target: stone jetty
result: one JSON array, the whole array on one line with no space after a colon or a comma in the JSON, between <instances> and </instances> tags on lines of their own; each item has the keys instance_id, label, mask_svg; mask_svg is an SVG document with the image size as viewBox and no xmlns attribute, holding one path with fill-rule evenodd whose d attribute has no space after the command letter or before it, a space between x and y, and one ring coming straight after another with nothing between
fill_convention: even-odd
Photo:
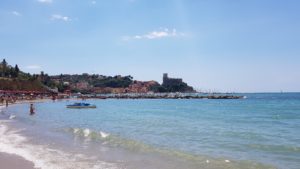
<instances>
[{"instance_id":1,"label":"stone jetty","mask_svg":"<svg viewBox=\"0 0 300 169\"><path fill-rule=\"evenodd\" d=\"M121 94L100 94L88 97L86 98L90 98L109 99L242 99L246 97L240 95L226 94L212 94L192 93L123 93Z\"/></svg>"}]
</instances>

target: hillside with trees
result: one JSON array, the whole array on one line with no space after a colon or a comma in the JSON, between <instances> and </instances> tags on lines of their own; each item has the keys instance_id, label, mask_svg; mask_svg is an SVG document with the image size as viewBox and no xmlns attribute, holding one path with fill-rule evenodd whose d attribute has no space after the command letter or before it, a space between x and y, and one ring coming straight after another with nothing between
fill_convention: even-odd
<instances>
[{"instance_id":1,"label":"hillside with trees","mask_svg":"<svg viewBox=\"0 0 300 169\"><path fill-rule=\"evenodd\" d=\"M133 80L133 77L129 75L125 76L118 75L114 76L107 76L96 74L89 74L85 73L81 74L76 74L72 75L68 74L55 75L51 76L43 72L43 71L39 74L33 74L33 75L24 72L19 69L18 65L12 66L7 63L4 58L0 65L0 90L15 90L44 91L49 90L61 92L65 92L67 91L71 92L92 93L116 93L139 92L153 92L157 93L172 92L194 92L193 88L189 86L183 82L176 82L172 84L164 85L166 84L160 84L155 81L151 81L145 82L141 81Z\"/></svg>"},{"instance_id":2,"label":"hillside with trees","mask_svg":"<svg viewBox=\"0 0 300 169\"><path fill-rule=\"evenodd\" d=\"M7 63L5 59L3 59L3 60L0 64L0 90L16 90L35 91L43 91L47 90L43 87L42 83L38 80L36 76L33 76L28 73L25 73L21 71L20 70L18 66L19 65L12 66Z\"/></svg>"}]
</instances>

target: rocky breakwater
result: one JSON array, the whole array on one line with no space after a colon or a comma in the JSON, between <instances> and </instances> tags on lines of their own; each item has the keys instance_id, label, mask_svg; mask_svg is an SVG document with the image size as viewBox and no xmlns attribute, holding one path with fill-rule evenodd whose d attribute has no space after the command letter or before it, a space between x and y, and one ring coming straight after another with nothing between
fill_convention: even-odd
<instances>
[{"instance_id":1,"label":"rocky breakwater","mask_svg":"<svg viewBox=\"0 0 300 169\"><path fill-rule=\"evenodd\" d=\"M110 99L241 99L245 98L244 96L236 95L225 95L220 94L216 95L202 94L198 94L190 93L192 94L180 93L124 93L122 94L105 94L101 95L101 98Z\"/></svg>"}]
</instances>

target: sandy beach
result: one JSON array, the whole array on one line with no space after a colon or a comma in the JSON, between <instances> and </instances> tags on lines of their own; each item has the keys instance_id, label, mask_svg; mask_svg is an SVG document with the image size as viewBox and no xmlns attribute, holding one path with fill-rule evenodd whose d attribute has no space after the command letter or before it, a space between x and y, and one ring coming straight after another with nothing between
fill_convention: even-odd
<instances>
[{"instance_id":1,"label":"sandy beach","mask_svg":"<svg viewBox=\"0 0 300 169\"><path fill-rule=\"evenodd\" d=\"M19 156L6 153L0 152L0 160L1 168L6 169L34 169L34 164L32 162L28 161L23 158ZM4 107L4 105L0 105L0 112L2 107L3 109ZM26 102L25 100L24 103Z\"/></svg>"},{"instance_id":2,"label":"sandy beach","mask_svg":"<svg viewBox=\"0 0 300 169\"><path fill-rule=\"evenodd\" d=\"M34 167L33 163L26 160L19 156L9 154L5 153L0 153L0 160L1 168L6 169L34 169Z\"/></svg>"}]
</instances>

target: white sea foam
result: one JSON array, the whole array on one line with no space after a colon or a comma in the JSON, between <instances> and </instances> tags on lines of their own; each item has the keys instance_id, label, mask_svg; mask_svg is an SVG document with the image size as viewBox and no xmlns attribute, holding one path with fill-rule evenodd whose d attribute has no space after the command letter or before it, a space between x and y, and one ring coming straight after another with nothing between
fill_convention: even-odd
<instances>
[{"instance_id":1,"label":"white sea foam","mask_svg":"<svg viewBox=\"0 0 300 169\"><path fill-rule=\"evenodd\" d=\"M90 129L84 129L83 131L84 137L88 137L89 136L91 132Z\"/></svg>"},{"instance_id":2,"label":"white sea foam","mask_svg":"<svg viewBox=\"0 0 300 169\"><path fill-rule=\"evenodd\" d=\"M41 145L33 144L29 143L28 139L20 134L17 130L9 130L6 124L0 121L0 152L4 152L6 153L18 155L24 158L29 161L33 162L35 168L48 169L75 169L73 168L84 169L88 168L91 169L114 169L119 168L114 164L105 162L97 160L82 154L76 154L70 153L56 149L51 148L45 145ZM85 133L90 133L87 129Z\"/></svg>"},{"instance_id":3,"label":"white sea foam","mask_svg":"<svg viewBox=\"0 0 300 169\"><path fill-rule=\"evenodd\" d=\"M90 129L86 128L83 129L79 128L73 128L72 127L71 132L76 135L86 137L84 138L96 137L98 136L102 138L108 138L106 137L110 136L110 134L103 131L94 131Z\"/></svg>"},{"instance_id":4,"label":"white sea foam","mask_svg":"<svg viewBox=\"0 0 300 169\"><path fill-rule=\"evenodd\" d=\"M9 117L10 121L11 119L15 119L17 117L14 115L10 115Z\"/></svg>"},{"instance_id":5,"label":"white sea foam","mask_svg":"<svg viewBox=\"0 0 300 169\"><path fill-rule=\"evenodd\" d=\"M101 136L101 137L105 138L109 136L109 134L101 131L99 132Z\"/></svg>"},{"instance_id":6,"label":"white sea foam","mask_svg":"<svg viewBox=\"0 0 300 169\"><path fill-rule=\"evenodd\" d=\"M4 106L0 106L0 113L2 113L4 108L6 108Z\"/></svg>"},{"instance_id":7,"label":"white sea foam","mask_svg":"<svg viewBox=\"0 0 300 169\"><path fill-rule=\"evenodd\" d=\"M79 129L77 128L75 128L73 132L75 134L79 132Z\"/></svg>"}]
</instances>

